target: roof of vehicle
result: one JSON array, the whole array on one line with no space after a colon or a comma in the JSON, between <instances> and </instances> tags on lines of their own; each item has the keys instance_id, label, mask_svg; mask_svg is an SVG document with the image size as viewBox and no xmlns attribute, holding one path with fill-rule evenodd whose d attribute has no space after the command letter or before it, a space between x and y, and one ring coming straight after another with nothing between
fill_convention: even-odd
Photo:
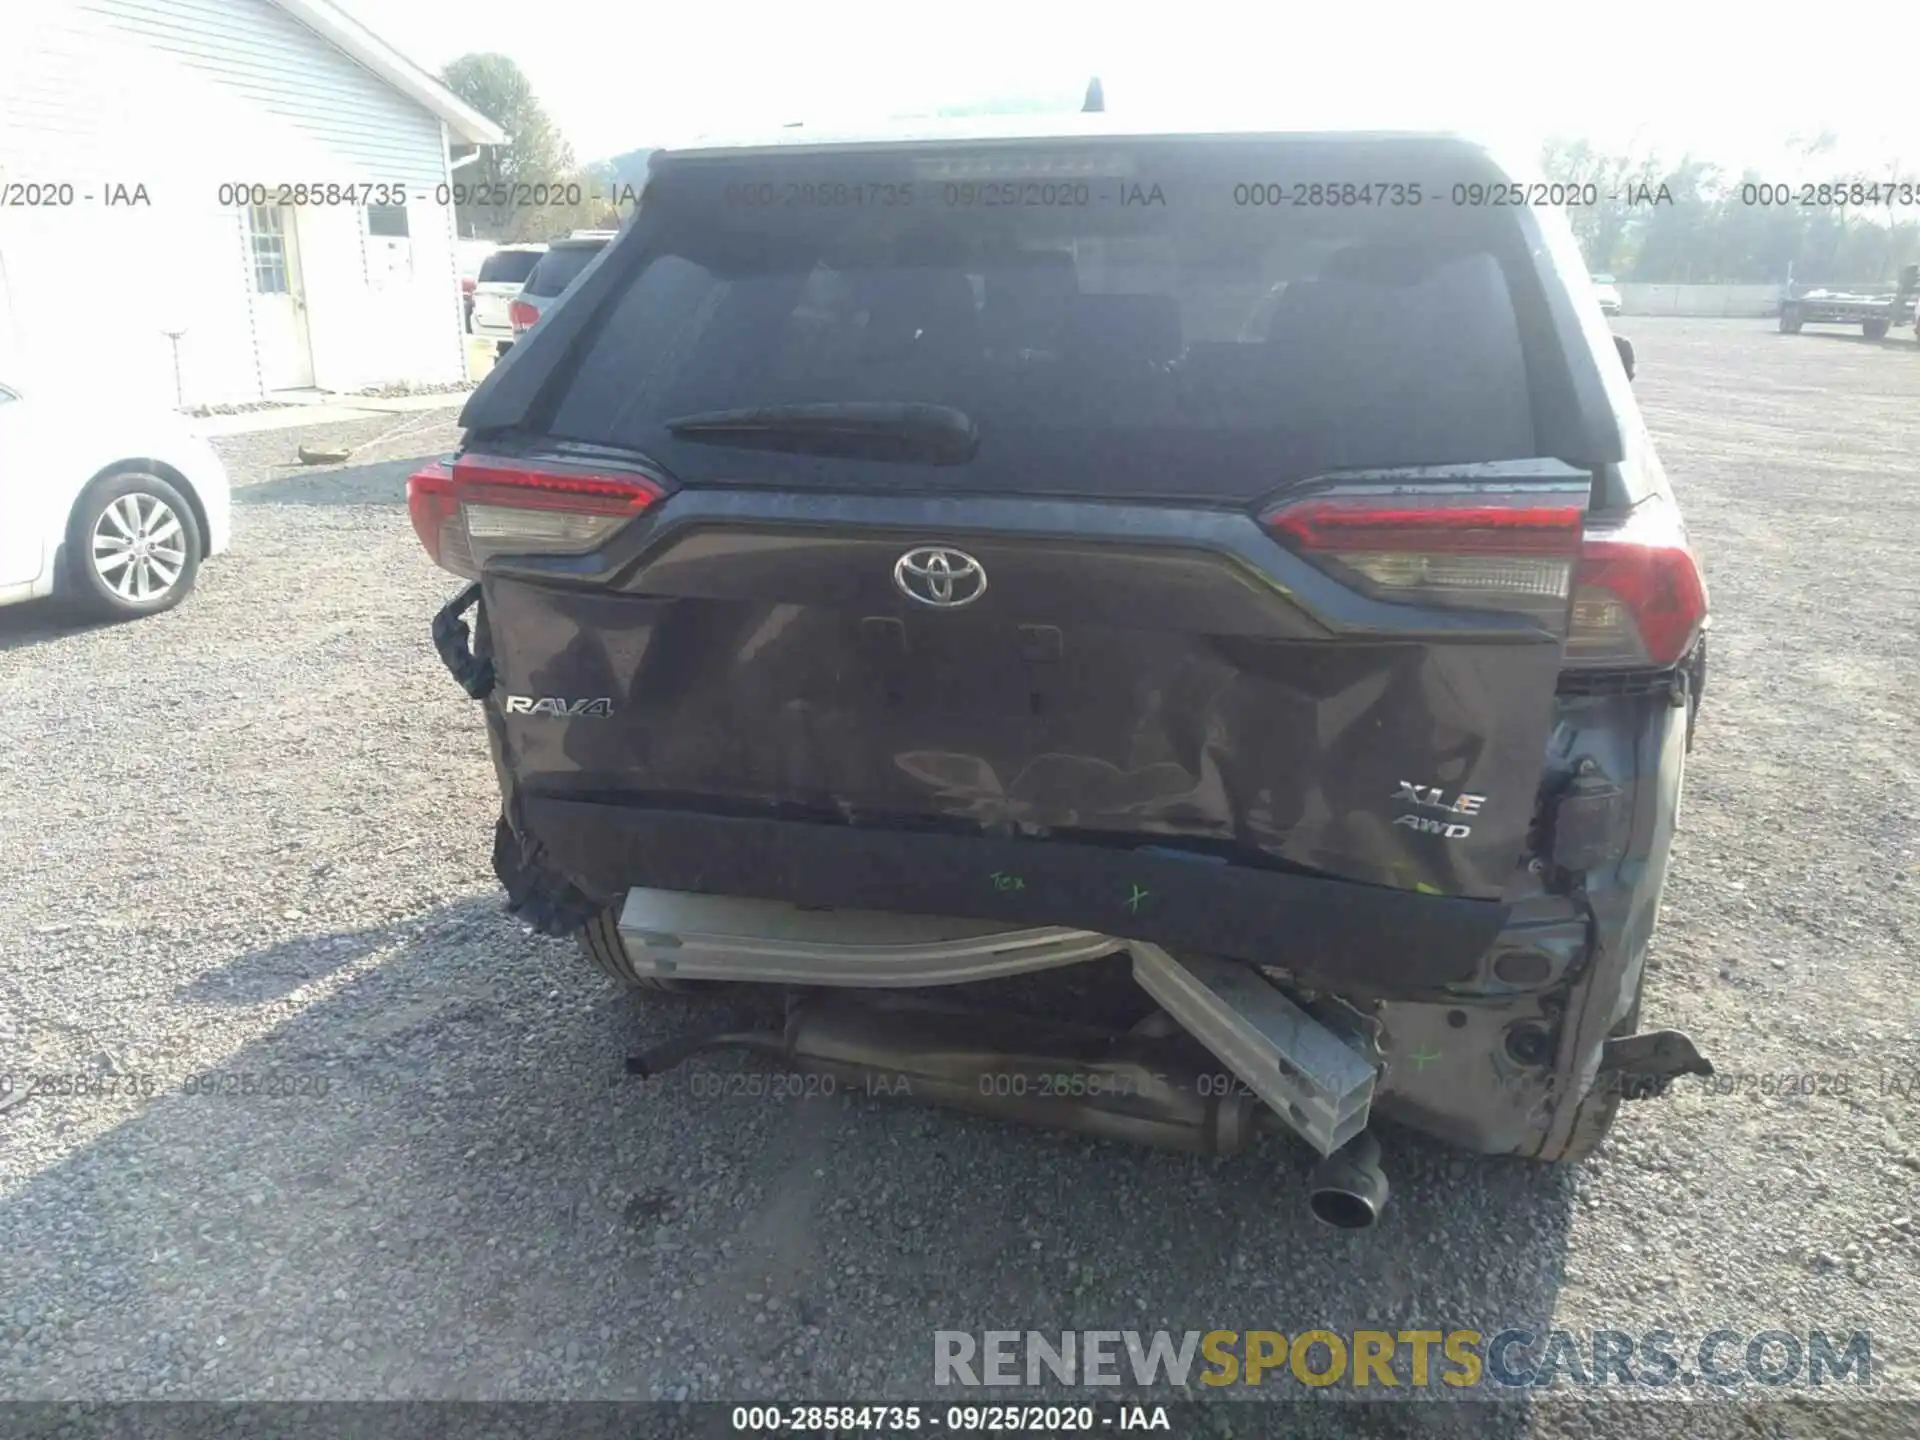
<instances>
[{"instance_id":1,"label":"roof of vehicle","mask_svg":"<svg viewBox=\"0 0 1920 1440\"><path fill-rule=\"evenodd\" d=\"M1296 128L1213 124L1198 122L1163 126L1104 112L978 116L902 121L867 130L810 129L803 124L738 135L710 135L654 153L655 159L722 154L807 151L816 149L875 148L1100 139L1123 140L1178 138L1234 140L1306 139L1351 141L1422 140L1480 147L1471 138L1452 131L1308 126Z\"/></svg>"}]
</instances>

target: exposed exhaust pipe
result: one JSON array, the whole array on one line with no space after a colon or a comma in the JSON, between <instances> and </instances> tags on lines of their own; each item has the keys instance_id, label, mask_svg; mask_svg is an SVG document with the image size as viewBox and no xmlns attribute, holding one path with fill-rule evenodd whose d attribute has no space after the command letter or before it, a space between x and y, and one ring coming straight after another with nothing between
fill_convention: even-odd
<instances>
[{"instance_id":1,"label":"exposed exhaust pipe","mask_svg":"<svg viewBox=\"0 0 1920 1440\"><path fill-rule=\"evenodd\" d=\"M1123 1033L998 1012L964 1009L901 996L855 998L831 992L806 997L790 1012L784 1033L727 1032L672 1041L627 1061L628 1073L645 1076L672 1068L697 1052L719 1048L746 1048L802 1071L832 1076L876 1096L899 1096L1020 1122L1192 1153L1224 1156L1240 1150L1257 1134L1286 1132L1285 1123L1245 1087L1205 1084L1220 1068L1185 1034Z\"/></svg>"},{"instance_id":2,"label":"exposed exhaust pipe","mask_svg":"<svg viewBox=\"0 0 1920 1440\"><path fill-rule=\"evenodd\" d=\"M1379 1164L1380 1152L1377 1140L1370 1131L1361 1131L1339 1149L1316 1164L1309 1178L1309 1206L1316 1219L1340 1229L1364 1229L1376 1224L1389 1196L1389 1183Z\"/></svg>"},{"instance_id":3,"label":"exposed exhaust pipe","mask_svg":"<svg viewBox=\"0 0 1920 1440\"><path fill-rule=\"evenodd\" d=\"M799 1071L833 1077L870 1095L902 1097L1027 1124L1205 1155L1228 1155L1243 1149L1256 1135L1292 1132L1286 1121L1243 1085L1205 1083L1221 1074L1219 1062L1161 1011L1127 1033L1021 1015L957 1007L912 996L826 991L806 996L791 1008L783 1031L733 1031L681 1037L627 1060L628 1073L645 1077L672 1069L696 1054L715 1049L746 1049ZM1364 1129L1313 1167L1308 1200L1314 1217L1335 1228L1358 1229L1374 1225L1389 1196L1376 1138Z\"/></svg>"}]
</instances>

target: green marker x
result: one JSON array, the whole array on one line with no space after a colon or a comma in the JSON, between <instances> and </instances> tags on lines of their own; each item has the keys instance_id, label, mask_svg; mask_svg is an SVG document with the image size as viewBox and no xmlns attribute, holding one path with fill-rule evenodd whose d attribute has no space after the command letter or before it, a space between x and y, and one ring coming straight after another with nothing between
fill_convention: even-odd
<instances>
[{"instance_id":1,"label":"green marker x","mask_svg":"<svg viewBox=\"0 0 1920 1440\"><path fill-rule=\"evenodd\" d=\"M1413 1061L1416 1071L1424 1071L1426 1064L1444 1058L1439 1050L1435 1049L1429 1052L1423 1045L1408 1057Z\"/></svg>"},{"instance_id":2,"label":"green marker x","mask_svg":"<svg viewBox=\"0 0 1920 1440\"><path fill-rule=\"evenodd\" d=\"M1137 913L1140 902L1151 893L1137 884L1132 884L1131 893L1126 903L1130 911Z\"/></svg>"}]
</instances>

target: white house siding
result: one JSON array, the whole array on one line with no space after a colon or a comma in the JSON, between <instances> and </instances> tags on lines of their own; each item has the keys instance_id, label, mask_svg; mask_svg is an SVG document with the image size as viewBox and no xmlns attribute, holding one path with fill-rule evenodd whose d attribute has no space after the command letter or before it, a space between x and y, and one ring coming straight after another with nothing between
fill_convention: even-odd
<instances>
[{"instance_id":1,"label":"white house siding","mask_svg":"<svg viewBox=\"0 0 1920 1440\"><path fill-rule=\"evenodd\" d=\"M256 399L265 393L249 297L251 278L243 211L218 203L221 183L390 184L407 188L410 237L400 247L407 264L392 266L389 243L366 235L365 211L353 206L304 206L295 211L314 384L341 391L395 381L438 384L466 376L450 207L434 203L433 189L448 178L442 122L265 0L33 0L10 15L0 55L0 182L69 182L77 200L65 208L0 207L0 364L17 351L30 371L175 401L174 351L164 331L179 330L180 397L187 405ZM151 207L108 207L101 197L111 184L145 185Z\"/></svg>"}]
</instances>

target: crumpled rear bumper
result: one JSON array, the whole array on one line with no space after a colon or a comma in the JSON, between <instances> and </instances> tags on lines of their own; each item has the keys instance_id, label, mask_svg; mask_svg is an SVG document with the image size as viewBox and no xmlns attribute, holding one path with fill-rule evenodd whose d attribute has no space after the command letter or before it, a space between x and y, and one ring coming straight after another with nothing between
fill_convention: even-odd
<instances>
[{"instance_id":1,"label":"crumpled rear bumper","mask_svg":"<svg viewBox=\"0 0 1920 1440\"><path fill-rule=\"evenodd\" d=\"M636 886L818 906L976 918L1017 926L1061 926L1336 977L1343 992L1433 990L1471 978L1508 919L1508 907L1498 902L1435 896L1294 872L1210 863L1123 848L1058 840L1010 839L696 813L581 798L532 795L517 795L520 822L555 870L590 895L614 900Z\"/></svg>"}]
</instances>

